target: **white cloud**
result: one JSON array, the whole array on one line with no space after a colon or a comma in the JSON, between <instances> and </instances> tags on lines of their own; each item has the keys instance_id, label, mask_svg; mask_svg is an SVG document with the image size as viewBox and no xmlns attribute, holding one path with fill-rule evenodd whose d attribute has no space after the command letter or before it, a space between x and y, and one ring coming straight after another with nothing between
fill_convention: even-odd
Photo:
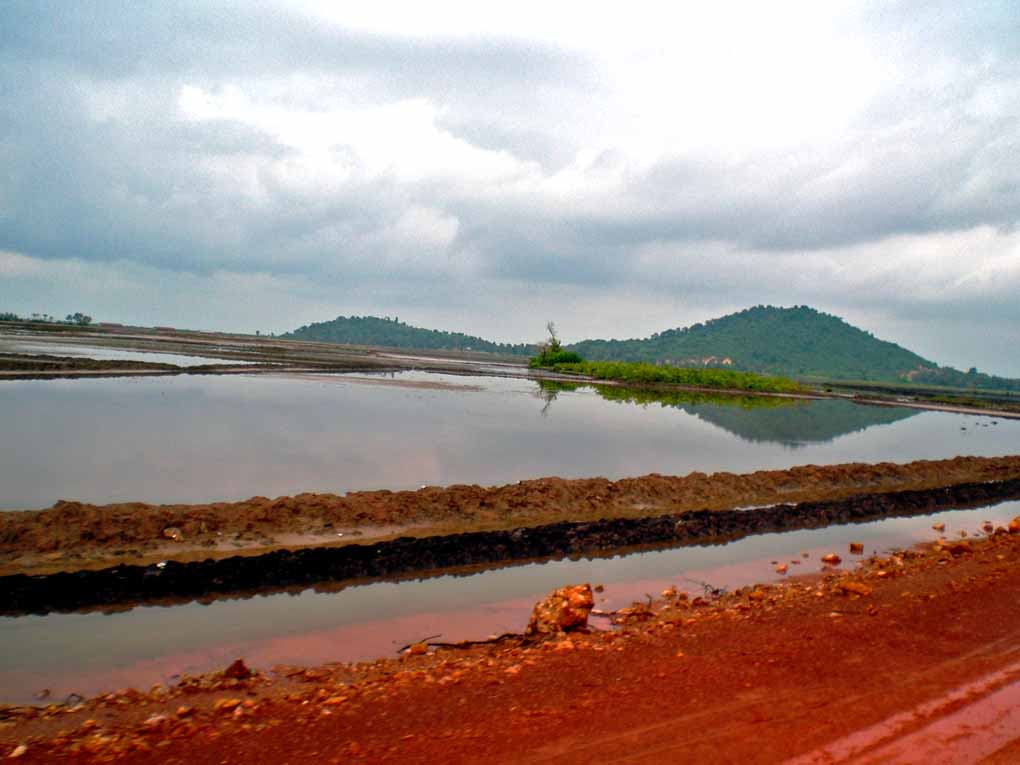
<instances>
[{"instance_id":1,"label":"white cloud","mask_svg":"<svg viewBox=\"0 0 1020 765\"><path fill-rule=\"evenodd\" d=\"M37 259L28 257L14 252L0 251L0 272L3 276L11 279L39 274L42 270L44 266L43 262Z\"/></svg>"}]
</instances>

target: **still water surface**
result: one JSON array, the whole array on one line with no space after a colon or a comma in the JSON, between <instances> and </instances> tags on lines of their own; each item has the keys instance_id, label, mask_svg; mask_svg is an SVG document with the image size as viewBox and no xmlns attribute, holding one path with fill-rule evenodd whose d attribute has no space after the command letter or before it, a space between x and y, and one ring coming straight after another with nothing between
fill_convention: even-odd
<instances>
[{"instance_id":1,"label":"still water surface","mask_svg":"<svg viewBox=\"0 0 1020 765\"><path fill-rule=\"evenodd\" d=\"M263 670L278 663L303 665L393 656L399 647L437 634L447 641L483 638L492 633L518 632L524 629L532 606L548 592L567 583L602 583L606 590L596 598L599 609L613 610L673 585L694 595L703 593L702 582L729 589L780 578L772 561L791 562L790 575L817 572L821 555L835 550L844 557L844 567L854 567L857 557L845 554L849 540L864 544L865 556L937 538L930 525L939 520L947 525L946 534L978 533L984 520L1001 526L1020 513L1020 501L977 509L945 511L931 515L751 536L725 544L689 546L597 558L567 559L495 569L466 576L444 575L426 579L351 586L335 592L308 591L166 607L148 606L114 614L90 613L0 618L0 703L29 703L41 689L49 689L57 701L72 692L90 695L125 686L145 687L154 682L173 682L176 675L220 669L239 656ZM595 627L608 625L597 617L592 620Z\"/></svg>"},{"instance_id":2,"label":"still water surface","mask_svg":"<svg viewBox=\"0 0 1020 765\"><path fill-rule=\"evenodd\" d=\"M609 401L593 389L543 389L533 380L408 373L374 377L345 375L290 376L268 375L0 382L0 509L44 508L59 499L90 501L204 502L290 494L469 483L493 485L542 476L622 478L650 473L741 472L814 463L898 461L1015 453L1020 443L1020 422L900 408L868 407L837 400L737 405L712 399L671 396L668 404L643 402L648 395L606 391Z\"/></svg>"}]
</instances>

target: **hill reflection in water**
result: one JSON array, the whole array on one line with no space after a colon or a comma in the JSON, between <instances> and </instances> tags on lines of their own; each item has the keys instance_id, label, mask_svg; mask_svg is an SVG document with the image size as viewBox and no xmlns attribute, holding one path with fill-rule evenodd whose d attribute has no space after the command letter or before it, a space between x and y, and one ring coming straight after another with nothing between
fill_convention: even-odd
<instances>
[{"instance_id":1,"label":"hill reflection in water","mask_svg":"<svg viewBox=\"0 0 1020 765\"><path fill-rule=\"evenodd\" d=\"M590 388L606 401L645 407L656 404L665 408L674 408L708 422L750 443L774 443L793 448L814 444L831 442L840 437L876 426L894 423L920 414L920 410L898 407L886 407L862 405L843 400L810 400L757 396L640 389L602 385L576 385L540 380L538 394L546 403L543 412L548 411L559 392Z\"/></svg>"}]
</instances>

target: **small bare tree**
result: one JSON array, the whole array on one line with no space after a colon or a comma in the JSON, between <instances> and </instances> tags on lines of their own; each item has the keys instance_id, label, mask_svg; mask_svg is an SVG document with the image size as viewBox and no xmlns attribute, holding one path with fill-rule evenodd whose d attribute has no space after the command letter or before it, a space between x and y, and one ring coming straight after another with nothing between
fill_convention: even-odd
<instances>
[{"instance_id":1,"label":"small bare tree","mask_svg":"<svg viewBox=\"0 0 1020 765\"><path fill-rule=\"evenodd\" d=\"M550 320L551 321L547 321L546 328L549 335L549 339L545 344L545 348L552 352L557 352L561 350L561 345L559 340L554 322Z\"/></svg>"}]
</instances>

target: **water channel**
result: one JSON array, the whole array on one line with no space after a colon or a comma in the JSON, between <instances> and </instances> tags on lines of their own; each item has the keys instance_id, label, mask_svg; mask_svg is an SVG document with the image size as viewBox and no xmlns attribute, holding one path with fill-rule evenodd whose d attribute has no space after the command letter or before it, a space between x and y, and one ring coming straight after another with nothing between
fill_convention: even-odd
<instances>
[{"instance_id":1,"label":"water channel","mask_svg":"<svg viewBox=\"0 0 1020 765\"><path fill-rule=\"evenodd\" d=\"M775 562L789 563L789 577L819 571L821 555L837 550L844 558L844 567L853 567L858 557L846 554L849 541L863 543L865 556L937 538L931 524L944 522L947 535L978 534L985 520L1001 526L1020 513L1020 502L1012 501L989 507L783 533L753 535L727 544L697 545L590 558L564 559L498 568L469 574L442 574L426 578L348 586L332 591L316 589L170 606L144 606L111 613L98 612L0 618L0 703L33 703L44 690L58 701L71 693L90 695L122 687L174 682L182 673L198 673L223 667L239 656L264 671L278 664L308 665L336 661L355 661L396 655L398 647L438 634L446 641L483 638L491 634L522 631L534 604L551 590L568 583L588 582L605 586L596 599L599 609L613 610L672 586L699 595L706 585L728 589L784 578L775 572ZM593 627L609 626L593 618Z\"/></svg>"}]
</instances>

